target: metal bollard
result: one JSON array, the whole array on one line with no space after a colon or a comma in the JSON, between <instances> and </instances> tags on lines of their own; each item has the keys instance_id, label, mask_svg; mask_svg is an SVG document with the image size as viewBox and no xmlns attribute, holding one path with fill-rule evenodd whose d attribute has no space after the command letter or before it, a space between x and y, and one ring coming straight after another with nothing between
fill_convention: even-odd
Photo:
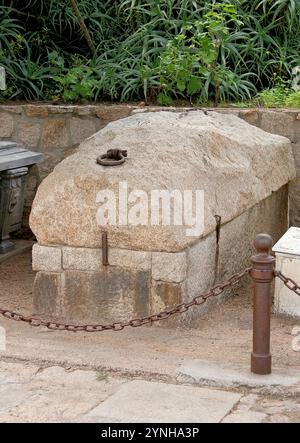
<instances>
[{"instance_id":1,"label":"metal bollard","mask_svg":"<svg viewBox=\"0 0 300 443\"><path fill-rule=\"evenodd\" d=\"M251 276L254 282L253 319L253 351L251 357L251 372L262 375L270 374L272 370L272 357L270 352L271 302L271 284L274 277L275 258L269 254L273 244L272 238L267 234L259 234L254 241L254 245L257 252L251 259L253 266L251 272Z\"/></svg>"}]
</instances>

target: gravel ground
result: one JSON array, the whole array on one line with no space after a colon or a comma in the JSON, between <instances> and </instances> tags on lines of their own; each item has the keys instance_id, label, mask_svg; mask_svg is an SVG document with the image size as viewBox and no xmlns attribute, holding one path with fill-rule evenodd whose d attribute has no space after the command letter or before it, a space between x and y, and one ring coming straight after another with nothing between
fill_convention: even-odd
<instances>
[{"instance_id":1,"label":"gravel ground","mask_svg":"<svg viewBox=\"0 0 300 443\"><path fill-rule=\"evenodd\" d=\"M182 334L182 340L186 336L190 336L190 343L185 345L184 351L173 349L176 354L188 357L195 357L195 344L197 348L198 358L226 362L247 362L252 338L252 315L251 288L240 289L238 294L226 300L212 309L209 313L205 314L195 321L193 329L174 329L176 337L176 344L180 345L181 337L180 330ZM0 264L0 307L7 307L26 314L34 313L32 305L32 286L35 274L31 268L31 252L25 252ZM300 320L293 319L272 315L272 350L274 365L281 367L288 366L300 368L300 352L295 352L292 347L292 331L295 326L300 326Z\"/></svg>"}]
</instances>

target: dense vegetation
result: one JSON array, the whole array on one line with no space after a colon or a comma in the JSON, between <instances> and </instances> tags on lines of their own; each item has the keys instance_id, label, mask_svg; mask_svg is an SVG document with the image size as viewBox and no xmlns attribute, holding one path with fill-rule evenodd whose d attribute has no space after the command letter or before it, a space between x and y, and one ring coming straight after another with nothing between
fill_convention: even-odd
<instances>
[{"instance_id":1,"label":"dense vegetation","mask_svg":"<svg viewBox=\"0 0 300 443\"><path fill-rule=\"evenodd\" d=\"M170 104L173 99L187 99L194 103L241 101L255 97L267 104L300 106L300 92L295 92L291 89L292 71L296 72L300 62L300 0L96 0L0 0L0 64L6 68L8 89L2 94L2 98L61 101L104 100L108 99L121 101L136 100L157 101L163 104Z\"/></svg>"}]
</instances>

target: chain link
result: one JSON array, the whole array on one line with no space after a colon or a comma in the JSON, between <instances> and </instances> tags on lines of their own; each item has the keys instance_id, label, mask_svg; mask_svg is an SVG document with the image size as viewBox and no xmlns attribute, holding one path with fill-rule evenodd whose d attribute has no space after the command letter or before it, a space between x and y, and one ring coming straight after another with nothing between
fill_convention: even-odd
<instances>
[{"instance_id":1,"label":"chain link","mask_svg":"<svg viewBox=\"0 0 300 443\"><path fill-rule=\"evenodd\" d=\"M300 287L293 279L289 278L284 275L279 271L274 271L274 275L282 281L286 287L295 293L299 296L300 296Z\"/></svg>"},{"instance_id":2,"label":"chain link","mask_svg":"<svg viewBox=\"0 0 300 443\"><path fill-rule=\"evenodd\" d=\"M219 296L228 288L236 286L244 277L250 273L251 268L246 268L243 272L235 274L226 281L215 286L208 291L195 297L190 301L179 304L172 308L168 308L158 313L143 317L120 322L114 322L110 324L80 325L60 323L53 321L47 321L19 314L10 310L0 308L0 315L12 320L28 323L30 326L37 327L43 326L51 330L78 332L100 332L108 330L119 331L123 330L126 327L139 327L151 323L167 319L171 316L184 313L194 306L198 306L204 304L209 298Z\"/></svg>"}]
</instances>

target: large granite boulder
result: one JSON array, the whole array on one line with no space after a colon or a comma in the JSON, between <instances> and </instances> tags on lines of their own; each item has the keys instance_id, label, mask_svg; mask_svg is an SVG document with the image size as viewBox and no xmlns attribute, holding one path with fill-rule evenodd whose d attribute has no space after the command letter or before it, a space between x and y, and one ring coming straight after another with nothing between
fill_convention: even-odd
<instances>
[{"instance_id":1,"label":"large granite boulder","mask_svg":"<svg viewBox=\"0 0 300 443\"><path fill-rule=\"evenodd\" d=\"M33 268L38 271L33 289L35 312L43 316L67 319L78 322L110 322L147 315L190 299L248 265L252 250L251 244L257 233L266 231L278 239L287 227L288 198L287 185L296 173L289 139L267 133L234 116L210 112L206 116L202 111L142 113L112 123L82 143L78 151L58 165L40 186L33 205L30 222L38 241L33 250ZM204 191L204 222L202 230L187 234L188 221L180 225L143 224L139 225L111 223L107 225L99 219L99 208L103 211L103 200L99 199L99 193L113 191L113 196L119 196L120 182L128 187L126 195L137 190L147 198L153 190L176 191ZM111 167L100 166L95 160L109 149L128 149L128 159L122 165ZM191 325L193 316L198 315L202 308L198 307L184 315L178 316L176 321ZM104 230L108 235L108 260L103 260L100 237ZM137 221L149 216L147 208L139 206ZM119 203L116 198L117 219L120 214Z\"/></svg>"},{"instance_id":2,"label":"large granite boulder","mask_svg":"<svg viewBox=\"0 0 300 443\"><path fill-rule=\"evenodd\" d=\"M101 226L97 223L96 216L98 208L97 195L101 189L110 189L118 195L120 182L127 182L128 192L139 189L149 192L153 190L204 190L205 199L204 230L199 236L186 236L186 226L104 226L108 233L110 245L120 248L148 251L179 251L194 243L198 237L206 235L216 228L215 214L221 216L223 224L232 220L275 192L295 176L295 169L290 141L283 137L270 134L248 124L236 116L210 112L206 116L201 110L181 113L163 112L138 114L112 123L82 143L78 152L61 162L40 186L33 205L29 224L41 245L65 245L92 248L101 246ZM128 149L128 159L122 166L107 168L96 163L96 158L110 149Z\"/></svg>"}]
</instances>

